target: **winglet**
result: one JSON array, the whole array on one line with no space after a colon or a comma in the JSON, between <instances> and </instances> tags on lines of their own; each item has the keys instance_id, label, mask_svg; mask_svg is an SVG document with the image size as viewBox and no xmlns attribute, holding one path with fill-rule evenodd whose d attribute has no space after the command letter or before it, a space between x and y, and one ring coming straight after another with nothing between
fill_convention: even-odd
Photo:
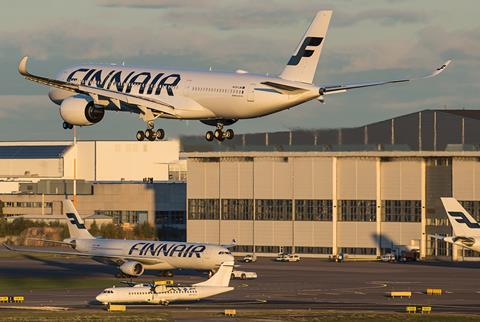
<instances>
[{"instance_id":1,"label":"winglet","mask_svg":"<svg viewBox=\"0 0 480 322\"><path fill-rule=\"evenodd\" d=\"M429 75L424 77L425 78L435 77L436 76L443 72L452 61L453 60L447 60L447 61L442 64L444 65L442 65L435 70Z\"/></svg>"},{"instance_id":2,"label":"winglet","mask_svg":"<svg viewBox=\"0 0 480 322\"><path fill-rule=\"evenodd\" d=\"M29 75L27 68L28 56L23 56L20 61L18 66L18 70L21 75L25 76Z\"/></svg>"}]
</instances>

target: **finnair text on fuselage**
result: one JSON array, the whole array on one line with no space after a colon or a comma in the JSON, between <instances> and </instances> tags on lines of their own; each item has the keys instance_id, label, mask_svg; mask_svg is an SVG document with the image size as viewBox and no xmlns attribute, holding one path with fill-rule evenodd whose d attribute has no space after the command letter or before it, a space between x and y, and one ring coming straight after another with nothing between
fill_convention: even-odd
<instances>
[{"instance_id":1,"label":"finnair text on fuselage","mask_svg":"<svg viewBox=\"0 0 480 322\"><path fill-rule=\"evenodd\" d=\"M128 94L132 92L132 88L136 85L138 86L137 94L158 95L162 93L164 87L169 96L174 96L173 88L179 84L181 80L180 74L176 73L167 74L166 72L160 72L140 71L141 72L132 71L100 69L92 68L77 68L69 74L66 80L68 83L79 84L89 86L93 86L104 89L113 90ZM102 78L102 74L107 76Z\"/></svg>"},{"instance_id":2,"label":"finnair text on fuselage","mask_svg":"<svg viewBox=\"0 0 480 322\"><path fill-rule=\"evenodd\" d=\"M205 245L190 244L180 243L182 244L156 243L147 243L141 242L133 245L130 249L128 255L149 256L166 256L171 257L175 256L180 257L190 257L194 256L197 258L201 258L201 254L205 251L206 247Z\"/></svg>"}]
</instances>

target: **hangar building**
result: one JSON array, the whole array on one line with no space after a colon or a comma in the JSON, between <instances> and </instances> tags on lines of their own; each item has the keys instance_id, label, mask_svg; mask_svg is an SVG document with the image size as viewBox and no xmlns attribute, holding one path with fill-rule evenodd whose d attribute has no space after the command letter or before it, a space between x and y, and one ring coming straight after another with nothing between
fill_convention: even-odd
<instances>
[{"instance_id":1,"label":"hangar building","mask_svg":"<svg viewBox=\"0 0 480 322\"><path fill-rule=\"evenodd\" d=\"M325 130L241 135L233 142L204 146L193 140L183 142L183 156L187 158L187 240L227 244L234 238L238 245L235 251L242 253L254 252L265 255L273 255L280 251L295 252L303 256L322 257L343 253L358 257L373 257L392 251L418 250L422 258L471 259L474 254L457 249L431 238L433 234L451 235L451 230L439 198L443 196L455 196L478 218L480 214L480 132L480 111L463 110L436 110L420 112L352 129Z\"/></svg>"}]
</instances>

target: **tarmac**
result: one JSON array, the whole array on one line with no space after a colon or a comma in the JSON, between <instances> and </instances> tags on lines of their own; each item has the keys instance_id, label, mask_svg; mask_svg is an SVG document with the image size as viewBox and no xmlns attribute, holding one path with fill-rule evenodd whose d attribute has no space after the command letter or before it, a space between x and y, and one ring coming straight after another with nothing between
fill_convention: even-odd
<instances>
[{"instance_id":1,"label":"tarmac","mask_svg":"<svg viewBox=\"0 0 480 322\"><path fill-rule=\"evenodd\" d=\"M228 308L255 310L268 310L287 309L373 311L404 312L406 305L431 306L433 312L442 312L480 314L480 282L479 276L480 263L417 262L413 263L351 262L336 263L318 259L304 259L296 263L279 263L270 258L261 258L255 263L245 264L238 261L238 270L253 271L258 274L258 278L253 280L232 280L231 285L235 287L234 291L196 302L183 303L179 302L170 303L168 310L214 310ZM98 279L113 285L121 285L120 281L125 280L114 277L118 269L83 258L44 258L27 255L13 258L8 257L0 258L0 279L24 279L34 278L58 280L63 279L85 281ZM89 285L85 287L60 287L56 288L34 287L9 294L0 295L25 295L25 302L14 306L56 306L77 309L102 308L101 304L95 301L95 296L105 288ZM172 278L178 283L188 285L208 278L205 273L180 271ZM412 298L393 299L386 295L392 291L412 291ZM133 280L137 282L163 279L154 271L146 271L146 275ZM152 305L129 305L129 309L164 309L164 307ZM443 290L443 295L425 295L426 288L439 288ZM3 309L13 304L0 304Z\"/></svg>"}]
</instances>

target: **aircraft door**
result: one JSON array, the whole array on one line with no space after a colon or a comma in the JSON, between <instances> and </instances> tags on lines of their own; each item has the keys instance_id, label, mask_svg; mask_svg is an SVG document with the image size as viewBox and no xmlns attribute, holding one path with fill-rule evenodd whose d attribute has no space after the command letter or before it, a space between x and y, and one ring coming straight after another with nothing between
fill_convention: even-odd
<instances>
[{"instance_id":1,"label":"aircraft door","mask_svg":"<svg viewBox=\"0 0 480 322\"><path fill-rule=\"evenodd\" d=\"M254 89L256 84L254 83L250 83L247 89L247 102L254 102Z\"/></svg>"},{"instance_id":2,"label":"aircraft door","mask_svg":"<svg viewBox=\"0 0 480 322\"><path fill-rule=\"evenodd\" d=\"M190 94L191 90L191 85L192 81L191 80L187 80L186 84L185 85L184 92L183 90L184 94L185 95L186 95Z\"/></svg>"}]
</instances>

